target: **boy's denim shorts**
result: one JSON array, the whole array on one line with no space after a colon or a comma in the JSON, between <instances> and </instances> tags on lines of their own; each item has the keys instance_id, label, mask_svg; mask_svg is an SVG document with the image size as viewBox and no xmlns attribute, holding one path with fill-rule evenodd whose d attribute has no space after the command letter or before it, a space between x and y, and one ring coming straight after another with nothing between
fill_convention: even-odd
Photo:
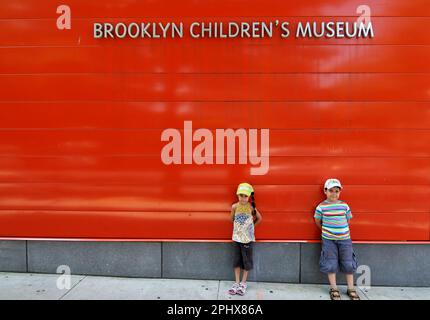
<instances>
[{"instance_id":1,"label":"boy's denim shorts","mask_svg":"<svg viewBox=\"0 0 430 320\"><path fill-rule=\"evenodd\" d=\"M343 240L330 240L322 238L322 247L320 259L320 271L324 273L336 273L340 271L344 273L353 273L356 271L358 264L357 258L352 246L352 242L351 239Z\"/></svg>"}]
</instances>

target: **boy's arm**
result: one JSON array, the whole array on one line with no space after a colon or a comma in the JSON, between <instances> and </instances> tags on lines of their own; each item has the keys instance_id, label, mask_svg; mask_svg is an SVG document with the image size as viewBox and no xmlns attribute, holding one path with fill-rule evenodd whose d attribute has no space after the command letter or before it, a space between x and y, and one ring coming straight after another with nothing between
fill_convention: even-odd
<instances>
[{"instance_id":1,"label":"boy's arm","mask_svg":"<svg viewBox=\"0 0 430 320\"><path fill-rule=\"evenodd\" d=\"M256 218L256 221L255 219L254 224L255 226L259 224L259 222L260 224L262 220L262 216L261 214L257 209L256 207L255 209L256 215L255 214Z\"/></svg>"},{"instance_id":2,"label":"boy's arm","mask_svg":"<svg viewBox=\"0 0 430 320\"><path fill-rule=\"evenodd\" d=\"M346 217L346 218L348 222L348 224L351 224L352 214L350 207L347 204Z\"/></svg>"},{"instance_id":3,"label":"boy's arm","mask_svg":"<svg viewBox=\"0 0 430 320\"><path fill-rule=\"evenodd\" d=\"M320 207L321 206L318 206L315 211L314 216L314 220L317 226L321 231L322 229L322 211Z\"/></svg>"},{"instance_id":4,"label":"boy's arm","mask_svg":"<svg viewBox=\"0 0 430 320\"><path fill-rule=\"evenodd\" d=\"M316 224L319 229L322 230L322 220L319 218L314 218Z\"/></svg>"}]
</instances>

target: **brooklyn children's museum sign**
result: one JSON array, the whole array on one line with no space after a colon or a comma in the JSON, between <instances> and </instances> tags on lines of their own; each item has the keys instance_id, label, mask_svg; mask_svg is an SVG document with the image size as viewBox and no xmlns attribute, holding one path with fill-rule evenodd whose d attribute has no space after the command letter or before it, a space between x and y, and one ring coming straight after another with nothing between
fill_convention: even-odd
<instances>
[{"instance_id":1,"label":"brooklyn children's museum sign","mask_svg":"<svg viewBox=\"0 0 430 320\"><path fill-rule=\"evenodd\" d=\"M94 23L93 28L93 35L95 39L110 38L118 39L125 38L148 38L153 39L178 38L182 38L187 34L192 38L198 39L201 38L272 38L276 36L283 38L288 38L292 36L296 38L374 38L374 30L371 22L347 21L309 22L299 22L293 25L286 21L274 20L276 21L264 22L259 21L253 22L192 22L188 24L171 22L137 22L125 23L121 22L117 23Z\"/></svg>"}]
</instances>

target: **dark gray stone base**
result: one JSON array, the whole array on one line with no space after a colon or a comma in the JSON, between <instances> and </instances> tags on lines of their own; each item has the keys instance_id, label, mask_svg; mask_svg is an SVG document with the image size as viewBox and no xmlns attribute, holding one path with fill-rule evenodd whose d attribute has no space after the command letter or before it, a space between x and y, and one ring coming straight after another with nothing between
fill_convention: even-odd
<instances>
[{"instance_id":1,"label":"dark gray stone base","mask_svg":"<svg viewBox=\"0 0 430 320\"><path fill-rule=\"evenodd\" d=\"M163 277L168 278L184 278L203 279L234 280L233 265L233 250L232 243L163 243ZM284 282L299 283L300 245L296 243L291 244L275 243L256 243L254 247L253 257L254 267L249 273L248 280L253 281Z\"/></svg>"},{"instance_id":2,"label":"dark gray stone base","mask_svg":"<svg viewBox=\"0 0 430 320\"><path fill-rule=\"evenodd\" d=\"M0 271L23 272L27 272L27 262L26 251L27 253L26 245L26 241L0 241Z\"/></svg>"},{"instance_id":3,"label":"dark gray stone base","mask_svg":"<svg viewBox=\"0 0 430 320\"><path fill-rule=\"evenodd\" d=\"M0 271L13 272L56 273L59 265L66 265L70 267L72 274L136 277L232 280L234 276L232 264L233 250L232 243L202 242L119 242L35 241L0 241ZM359 265L369 266L371 274L371 286L430 286L430 243L428 244L404 244L395 245L381 244L354 244L354 249L358 257ZM254 269L250 271L248 280L253 281L299 283L328 283L325 275L319 272L320 244L316 243L255 243L254 248ZM338 274L338 283L345 283L343 275ZM356 279L361 274L355 274Z\"/></svg>"},{"instance_id":4,"label":"dark gray stone base","mask_svg":"<svg viewBox=\"0 0 430 320\"><path fill-rule=\"evenodd\" d=\"M70 267L72 274L139 277L161 277L161 243L119 242L64 242L42 241L28 241L28 272L41 273L56 273L57 267L61 265L66 265Z\"/></svg>"}]
</instances>

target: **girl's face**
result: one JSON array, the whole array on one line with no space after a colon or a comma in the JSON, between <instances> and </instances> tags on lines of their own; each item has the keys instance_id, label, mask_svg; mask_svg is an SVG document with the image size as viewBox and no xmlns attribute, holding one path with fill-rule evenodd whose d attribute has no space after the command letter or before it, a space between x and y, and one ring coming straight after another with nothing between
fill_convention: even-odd
<instances>
[{"instance_id":1,"label":"girl's face","mask_svg":"<svg viewBox=\"0 0 430 320\"><path fill-rule=\"evenodd\" d=\"M249 198L249 196L243 194L239 194L238 197L240 203L243 204L247 203Z\"/></svg>"},{"instance_id":2,"label":"girl's face","mask_svg":"<svg viewBox=\"0 0 430 320\"><path fill-rule=\"evenodd\" d=\"M334 187L330 189L324 191L327 197L327 200L331 202L335 202L338 201L340 194L341 191L339 187Z\"/></svg>"}]
</instances>

